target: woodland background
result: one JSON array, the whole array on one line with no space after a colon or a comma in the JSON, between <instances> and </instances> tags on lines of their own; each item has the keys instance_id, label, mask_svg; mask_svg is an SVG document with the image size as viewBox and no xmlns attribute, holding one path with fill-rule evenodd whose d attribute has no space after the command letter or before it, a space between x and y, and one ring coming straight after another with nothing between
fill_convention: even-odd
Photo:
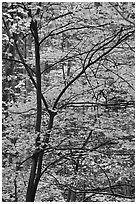
<instances>
[{"instance_id":1,"label":"woodland background","mask_svg":"<svg viewBox=\"0 0 137 204\"><path fill-rule=\"evenodd\" d=\"M2 72L2 103L3 125L2 144L3 182L3 202L20 202L31 201L48 202L57 201L80 202L113 201L117 202L134 201L135 178L134 159L135 142L134 123L134 84L135 80L134 67L134 60L135 46L134 42L135 22L135 2L92 2L86 3L70 2L2 2L2 53L3 57Z\"/></svg>"}]
</instances>

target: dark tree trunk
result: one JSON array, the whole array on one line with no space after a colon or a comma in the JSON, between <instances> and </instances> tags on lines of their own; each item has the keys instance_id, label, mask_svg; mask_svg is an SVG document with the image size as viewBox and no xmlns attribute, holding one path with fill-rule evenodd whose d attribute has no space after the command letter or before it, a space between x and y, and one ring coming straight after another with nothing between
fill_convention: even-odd
<instances>
[{"instance_id":1,"label":"dark tree trunk","mask_svg":"<svg viewBox=\"0 0 137 204\"><path fill-rule=\"evenodd\" d=\"M42 105L41 100L42 96L41 89L41 77L40 62L40 58L39 41L38 36L37 23L36 21L32 21L31 26L31 30L34 38L35 44L35 52L36 76L37 84L36 82L37 100L37 110L36 127L35 129L37 134L36 145L37 148L39 145L40 139L41 121ZM40 180L41 175L42 163L43 158L44 150L39 152L39 151L36 150L33 154L31 169L29 181L27 191L26 198L26 202L34 202L38 184ZM44 142L46 145L49 141L50 135L50 130L52 129L53 125L54 118L56 114L56 112L49 110L48 109L49 115L49 121L47 129L48 130L45 134Z\"/></svg>"},{"instance_id":2,"label":"dark tree trunk","mask_svg":"<svg viewBox=\"0 0 137 204\"><path fill-rule=\"evenodd\" d=\"M39 42L37 26L37 21L32 21L31 24L31 30L34 38L35 44L35 59L36 75L36 79L37 87L36 91L37 95L37 110L36 125L35 129L36 131L37 137L35 146L38 147L40 139L41 121L42 104L41 101L41 82L40 63L40 57ZM40 176L42 164L43 152L37 152L37 150L36 150L33 155L31 170L30 175L27 191L26 200L28 202L32 202L34 201L38 183Z\"/></svg>"},{"instance_id":3,"label":"dark tree trunk","mask_svg":"<svg viewBox=\"0 0 137 204\"><path fill-rule=\"evenodd\" d=\"M69 188L67 198L67 202L75 202L76 200L76 193L70 189Z\"/></svg>"}]
</instances>

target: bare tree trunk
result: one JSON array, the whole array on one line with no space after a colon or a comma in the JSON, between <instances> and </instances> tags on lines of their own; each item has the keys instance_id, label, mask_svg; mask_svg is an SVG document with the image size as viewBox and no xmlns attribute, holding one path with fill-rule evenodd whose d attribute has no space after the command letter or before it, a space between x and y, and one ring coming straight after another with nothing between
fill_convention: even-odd
<instances>
[{"instance_id":1,"label":"bare tree trunk","mask_svg":"<svg viewBox=\"0 0 137 204\"><path fill-rule=\"evenodd\" d=\"M33 21L32 19L31 26L31 30L34 38L35 44L35 59L36 75L36 79L37 87L36 91L37 95L37 110L36 125L35 130L37 134L36 143L36 147L40 146L39 145L40 139L41 121L42 104L41 101L41 82L40 63L40 57L39 42L37 26L37 21ZM31 170L30 175L27 191L26 200L28 202L32 202L34 201L37 187L40 176L42 165L43 151L41 152L37 152L37 148L33 155Z\"/></svg>"},{"instance_id":2,"label":"bare tree trunk","mask_svg":"<svg viewBox=\"0 0 137 204\"><path fill-rule=\"evenodd\" d=\"M67 202L75 202L76 200L76 193L70 189L68 191Z\"/></svg>"},{"instance_id":3,"label":"bare tree trunk","mask_svg":"<svg viewBox=\"0 0 137 204\"><path fill-rule=\"evenodd\" d=\"M36 145L35 143L36 147L40 146L39 145L40 139L41 121L42 107L41 97L42 99L41 86L41 79L40 60L40 54L39 43L37 25L37 21L32 21L31 24L31 29L35 42L35 52L36 76L37 84L36 82L37 100L37 112L36 125L35 129L37 134ZM34 202L38 184L41 176L42 163L44 151L37 151L37 149L36 150L33 155L31 169L29 181L27 191L26 198L26 202ZM50 130L52 129L53 125L54 118L56 114L56 112L51 110L49 110L49 121L47 130L48 130L45 135L44 141L46 145L49 141L50 135Z\"/></svg>"}]
</instances>

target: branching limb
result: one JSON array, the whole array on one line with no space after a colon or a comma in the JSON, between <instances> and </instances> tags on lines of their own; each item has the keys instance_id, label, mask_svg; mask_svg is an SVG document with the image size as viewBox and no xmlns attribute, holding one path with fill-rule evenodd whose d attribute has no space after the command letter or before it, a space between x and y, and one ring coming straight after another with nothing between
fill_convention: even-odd
<instances>
[{"instance_id":1,"label":"branching limb","mask_svg":"<svg viewBox=\"0 0 137 204\"><path fill-rule=\"evenodd\" d=\"M37 86L35 81L33 77L32 76L32 75L28 66L25 62L23 57L18 47L16 40L14 39L15 44L17 52L21 60L21 61L25 68L32 82L36 89L37 89ZM42 93L41 96L41 97L46 108L48 112L50 112L48 106L48 105Z\"/></svg>"},{"instance_id":2,"label":"branching limb","mask_svg":"<svg viewBox=\"0 0 137 204\"><path fill-rule=\"evenodd\" d=\"M133 31L128 33L127 33L120 38L118 38L116 42L108 49L106 50L108 51L103 52L100 56L95 59L96 60L91 61L92 58L95 54L97 52L102 48L107 45L112 43L115 39L116 38L121 34L121 31L119 31L116 36L112 37L109 41L101 46L102 47L97 48L97 50L93 52L88 60L88 62L86 66L84 66L82 70L67 84L60 93L56 99L56 100L53 107L56 108L56 107L58 103L58 102L62 96L68 88L69 87L84 73L86 69L97 62L104 57L120 44L121 42L125 40L129 37L133 35ZM86 64L86 63L87 62L83 63Z\"/></svg>"},{"instance_id":3,"label":"branching limb","mask_svg":"<svg viewBox=\"0 0 137 204\"><path fill-rule=\"evenodd\" d=\"M97 192L93 194L87 197L86 197L84 201L85 201L90 198L94 196L95 195L101 194L100 195L102 194L103 195L108 195L114 197L124 198L127 199L131 199L131 200L135 198L134 196L127 196L122 194L118 194L114 193L114 194L107 192Z\"/></svg>"},{"instance_id":4,"label":"branching limb","mask_svg":"<svg viewBox=\"0 0 137 204\"><path fill-rule=\"evenodd\" d=\"M135 23L131 21L120 12L118 8L117 10L117 8L113 3L109 2L109 3L120 15L123 19L133 25L135 25Z\"/></svg>"},{"instance_id":5,"label":"branching limb","mask_svg":"<svg viewBox=\"0 0 137 204\"><path fill-rule=\"evenodd\" d=\"M110 189L111 193L114 194L114 192L112 188L111 182L105 170L98 164L97 164L101 170L102 170L106 177L107 178Z\"/></svg>"}]
</instances>

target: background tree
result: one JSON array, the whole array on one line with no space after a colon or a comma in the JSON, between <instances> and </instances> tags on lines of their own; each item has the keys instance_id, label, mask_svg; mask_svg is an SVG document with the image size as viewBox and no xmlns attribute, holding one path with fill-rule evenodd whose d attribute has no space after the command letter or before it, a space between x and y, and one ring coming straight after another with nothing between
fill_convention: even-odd
<instances>
[{"instance_id":1,"label":"background tree","mask_svg":"<svg viewBox=\"0 0 137 204\"><path fill-rule=\"evenodd\" d=\"M133 201L134 197L134 3L102 3L97 2L87 3L78 3L74 2L68 3L36 2L18 3L3 3L3 126L3 201L73 201ZM11 94L5 94L7 89ZM7 83L10 79L11 83Z\"/></svg>"}]
</instances>

